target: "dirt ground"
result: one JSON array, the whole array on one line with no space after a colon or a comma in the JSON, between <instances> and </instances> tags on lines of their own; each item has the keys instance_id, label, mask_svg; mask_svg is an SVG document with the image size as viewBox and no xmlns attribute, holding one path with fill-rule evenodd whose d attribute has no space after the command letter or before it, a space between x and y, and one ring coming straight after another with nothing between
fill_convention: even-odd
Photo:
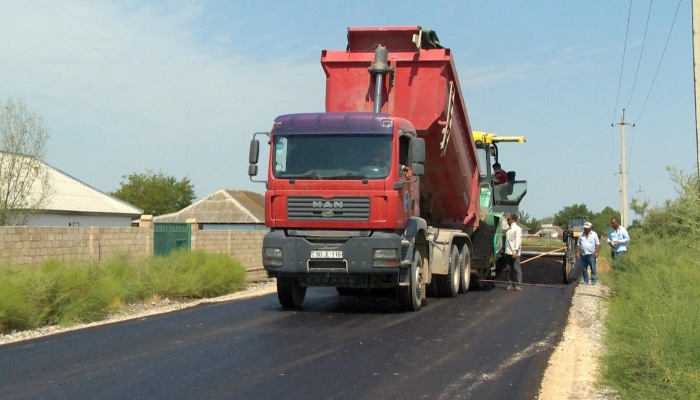
<instances>
[{"instance_id":1,"label":"dirt ground","mask_svg":"<svg viewBox=\"0 0 700 400\"><path fill-rule=\"evenodd\" d=\"M598 384L599 370L599 358L605 350L602 344L603 324L606 313L606 300L610 294L610 290L600 283L596 285L589 285L579 284L575 290L567 324L562 339L552 354L542 382L538 399L543 400L559 400L566 399L570 400L587 399L615 399L616 395L612 390L602 387ZM610 267L606 260L601 258L597 264L599 274L609 271Z\"/></svg>"}]
</instances>

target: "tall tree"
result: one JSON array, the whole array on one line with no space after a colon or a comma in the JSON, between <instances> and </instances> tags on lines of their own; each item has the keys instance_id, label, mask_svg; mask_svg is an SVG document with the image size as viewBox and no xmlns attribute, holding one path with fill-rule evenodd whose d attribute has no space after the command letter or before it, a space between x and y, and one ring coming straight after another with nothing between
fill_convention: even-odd
<instances>
[{"instance_id":1,"label":"tall tree","mask_svg":"<svg viewBox=\"0 0 700 400\"><path fill-rule=\"evenodd\" d=\"M522 210L519 210L518 215L518 222L523 225L527 226L530 230L530 233L533 234L541 230L542 222L539 220L533 217L528 213Z\"/></svg>"},{"instance_id":2,"label":"tall tree","mask_svg":"<svg viewBox=\"0 0 700 400\"><path fill-rule=\"evenodd\" d=\"M620 212L608 206L606 206L601 212L593 214L589 219L593 225L593 230L595 230L601 238L601 242L605 242L609 229L611 226L610 222L612 218L620 219Z\"/></svg>"},{"instance_id":3,"label":"tall tree","mask_svg":"<svg viewBox=\"0 0 700 400\"><path fill-rule=\"evenodd\" d=\"M155 173L150 169L143 173L134 173L122 177L127 181L121 181L119 190L109 193L113 196L142 209L144 214L159 215L166 214L178 211L190 205L195 198L194 188L188 176L179 180L172 176L167 176L161 171Z\"/></svg>"},{"instance_id":4,"label":"tall tree","mask_svg":"<svg viewBox=\"0 0 700 400\"><path fill-rule=\"evenodd\" d=\"M0 225L21 225L26 223L33 213L46 204L52 192L52 188L49 176L50 171L43 161L46 151L46 145L50 136L49 132L44 128L42 117L30 110L24 102L8 99L0 110Z\"/></svg>"},{"instance_id":5,"label":"tall tree","mask_svg":"<svg viewBox=\"0 0 700 400\"><path fill-rule=\"evenodd\" d=\"M640 219L642 223L643 222L647 212L649 208L649 201L647 200L642 201L635 198L633 198L630 204L630 210L631 208Z\"/></svg>"},{"instance_id":6,"label":"tall tree","mask_svg":"<svg viewBox=\"0 0 700 400\"><path fill-rule=\"evenodd\" d=\"M560 227L564 228L568 227L570 217L577 216L590 218L592 216L592 212L589 210L585 204L573 204L573 205L565 207L554 215L553 220L554 218L553 224Z\"/></svg>"}]
</instances>

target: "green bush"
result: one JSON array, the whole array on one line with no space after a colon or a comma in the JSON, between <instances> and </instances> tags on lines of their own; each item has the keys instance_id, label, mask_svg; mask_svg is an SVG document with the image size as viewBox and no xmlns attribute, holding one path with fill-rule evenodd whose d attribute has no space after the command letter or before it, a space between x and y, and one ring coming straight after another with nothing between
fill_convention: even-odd
<instances>
[{"instance_id":1,"label":"green bush","mask_svg":"<svg viewBox=\"0 0 700 400\"><path fill-rule=\"evenodd\" d=\"M605 343L608 351L603 357L602 375L606 383L615 388L622 398L639 399L700 399L700 347L698 343L700 336L700 263L696 254L700 231L697 223L700 219L700 204L698 200L697 179L674 175L679 187L679 198L649 213L643 225L635 232L628 257L614 266L610 284L614 292L608 304Z\"/></svg>"},{"instance_id":2,"label":"green bush","mask_svg":"<svg viewBox=\"0 0 700 400\"><path fill-rule=\"evenodd\" d=\"M98 320L122 306L155 298L169 298L173 299L214 297L243 289L246 281L245 268L227 255L208 254L200 251L181 250L164 257L156 257L145 260L131 261L123 255L101 262L70 263L52 259L34 267L17 267L6 265L0 267L0 332L4 333L55 324L68 325L80 322L90 322Z\"/></svg>"}]
</instances>

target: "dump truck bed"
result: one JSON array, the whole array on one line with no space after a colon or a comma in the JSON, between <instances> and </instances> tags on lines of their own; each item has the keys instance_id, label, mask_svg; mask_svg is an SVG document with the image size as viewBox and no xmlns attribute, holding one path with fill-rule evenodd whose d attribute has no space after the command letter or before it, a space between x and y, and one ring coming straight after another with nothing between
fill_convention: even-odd
<instances>
[{"instance_id":1,"label":"dump truck bed","mask_svg":"<svg viewBox=\"0 0 700 400\"><path fill-rule=\"evenodd\" d=\"M387 48L389 65L393 70L383 82L381 112L410 121L426 143L425 173L420 179L420 200L421 216L432 226L455 228L470 232L479 224L479 172L477 156L466 108L450 49L442 48L433 32L414 27L348 28L348 48L344 51L322 51L321 62L327 77L326 90L326 112L372 112L374 105L375 83L367 69L374 63L375 49L380 45Z\"/></svg>"}]
</instances>

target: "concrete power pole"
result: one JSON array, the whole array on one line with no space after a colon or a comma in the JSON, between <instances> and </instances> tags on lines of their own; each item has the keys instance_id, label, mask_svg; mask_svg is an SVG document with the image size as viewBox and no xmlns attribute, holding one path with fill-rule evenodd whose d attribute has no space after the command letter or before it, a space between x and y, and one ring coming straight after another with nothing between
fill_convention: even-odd
<instances>
[{"instance_id":1,"label":"concrete power pole","mask_svg":"<svg viewBox=\"0 0 700 400\"><path fill-rule=\"evenodd\" d=\"M697 98L700 94L700 70L700 37L697 35L700 35L700 0L692 0L692 27L693 49L694 71L695 114L696 120L696 139L697 151L698 175L700 178L700 127L698 119L700 115L700 103Z\"/></svg>"},{"instance_id":2,"label":"concrete power pole","mask_svg":"<svg viewBox=\"0 0 700 400\"><path fill-rule=\"evenodd\" d=\"M626 228L628 225L628 213L627 190L627 184L626 153L625 130L625 126L628 125L625 121L625 110L623 109L621 121L621 153L620 176L620 210L621 216L620 221L620 225Z\"/></svg>"}]
</instances>

